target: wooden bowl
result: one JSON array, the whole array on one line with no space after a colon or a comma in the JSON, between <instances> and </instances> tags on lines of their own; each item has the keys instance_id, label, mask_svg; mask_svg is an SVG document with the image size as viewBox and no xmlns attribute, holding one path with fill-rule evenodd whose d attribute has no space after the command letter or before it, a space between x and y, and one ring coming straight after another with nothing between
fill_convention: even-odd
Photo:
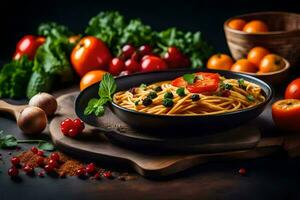
<instances>
[{"instance_id":1,"label":"wooden bowl","mask_svg":"<svg viewBox=\"0 0 300 200\"><path fill-rule=\"evenodd\" d=\"M283 59L285 66L280 70L273 72L266 73L260 74L255 73L241 72L255 77L260 79L274 86L274 85L278 85L282 83L286 80L287 80L289 72L290 64L286 59Z\"/></svg>"},{"instance_id":2,"label":"wooden bowl","mask_svg":"<svg viewBox=\"0 0 300 200\"><path fill-rule=\"evenodd\" d=\"M228 19L224 24L224 29L227 42L231 53L234 59L236 60L246 56L250 49L256 46L260 46L264 47L268 49L273 53L277 54L283 57L289 61L292 66L300 64L300 14L291 13L283 12L260 12L258 13L252 13L238 16ZM248 22L256 19L264 21L268 25L270 32L260 33L248 33L241 31L232 29L228 27L229 21L236 18L240 18L245 20Z\"/></svg>"}]
</instances>

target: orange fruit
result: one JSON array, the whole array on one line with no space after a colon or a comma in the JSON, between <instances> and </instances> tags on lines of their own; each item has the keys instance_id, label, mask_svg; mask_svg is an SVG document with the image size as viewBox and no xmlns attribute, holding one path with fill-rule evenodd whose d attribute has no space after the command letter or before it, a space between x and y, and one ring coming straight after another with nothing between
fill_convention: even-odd
<instances>
[{"instance_id":1,"label":"orange fruit","mask_svg":"<svg viewBox=\"0 0 300 200\"><path fill-rule=\"evenodd\" d=\"M270 54L269 50L265 49L267 48L259 47L255 47L251 49L248 54L247 58L249 61L257 66L259 66L260 63L263 58L264 57L268 54Z\"/></svg>"},{"instance_id":2,"label":"orange fruit","mask_svg":"<svg viewBox=\"0 0 300 200\"><path fill-rule=\"evenodd\" d=\"M233 65L233 61L231 57L225 54L216 54L212 56L211 56L208 61L207 64L207 68L210 69L226 70L230 70L231 66Z\"/></svg>"},{"instance_id":3,"label":"orange fruit","mask_svg":"<svg viewBox=\"0 0 300 200\"><path fill-rule=\"evenodd\" d=\"M238 19L234 19L232 20L228 23L228 27L232 28L233 29L242 31L245 25L246 25L246 21L242 19L236 18Z\"/></svg>"},{"instance_id":4,"label":"orange fruit","mask_svg":"<svg viewBox=\"0 0 300 200\"><path fill-rule=\"evenodd\" d=\"M253 33L268 32L268 27L263 21L259 20L253 20L249 22L244 26L243 31L244 31L248 33Z\"/></svg>"},{"instance_id":5,"label":"orange fruit","mask_svg":"<svg viewBox=\"0 0 300 200\"><path fill-rule=\"evenodd\" d=\"M248 60L244 58L238 60L232 65L231 70L231 71L240 72L246 72L255 73L257 71L257 67L252 63Z\"/></svg>"},{"instance_id":6,"label":"orange fruit","mask_svg":"<svg viewBox=\"0 0 300 200\"><path fill-rule=\"evenodd\" d=\"M285 63L282 57L278 55L274 54L267 54L261 61L259 67L259 73L265 73L277 71L281 69L285 66Z\"/></svg>"},{"instance_id":7,"label":"orange fruit","mask_svg":"<svg viewBox=\"0 0 300 200\"><path fill-rule=\"evenodd\" d=\"M91 71L87 73L81 78L80 85L80 91L81 91L93 84L98 82L102 80L103 75L108 72L101 70L94 70L92 71Z\"/></svg>"}]
</instances>

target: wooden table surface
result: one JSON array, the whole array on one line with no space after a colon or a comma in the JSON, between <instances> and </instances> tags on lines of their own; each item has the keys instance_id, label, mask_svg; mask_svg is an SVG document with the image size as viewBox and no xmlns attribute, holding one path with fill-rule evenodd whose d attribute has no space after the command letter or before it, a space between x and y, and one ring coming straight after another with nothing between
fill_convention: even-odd
<instances>
[{"instance_id":1,"label":"wooden table surface","mask_svg":"<svg viewBox=\"0 0 300 200\"><path fill-rule=\"evenodd\" d=\"M251 160L240 162L228 162L212 163L199 166L174 176L159 180L150 180L137 175L137 179L128 181L112 180L82 180L75 177L68 177L64 179L45 176L45 178L31 177L22 174L20 181L12 181L7 174L7 170L10 166L9 159L10 153L15 154L19 152L12 150L0 150L3 159L0 163L0 199L6 200L10 199L113 199L217 199L300 199L299 185L300 175L299 169L300 163L300 158L290 159L280 156ZM6 115L0 114L0 129L7 133L12 134L21 139L26 137L18 129L13 119ZM242 167L246 168L247 172L246 176L239 175L238 170ZM20 145L23 150L30 148L30 145ZM122 166L109 166L118 170L122 170ZM40 137L47 138L47 132Z\"/></svg>"}]
</instances>

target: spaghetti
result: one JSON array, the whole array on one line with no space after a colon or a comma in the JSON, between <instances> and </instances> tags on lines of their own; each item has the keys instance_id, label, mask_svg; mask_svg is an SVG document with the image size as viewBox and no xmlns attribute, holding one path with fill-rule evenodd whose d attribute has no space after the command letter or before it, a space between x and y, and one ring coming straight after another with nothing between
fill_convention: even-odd
<instances>
[{"instance_id":1,"label":"spaghetti","mask_svg":"<svg viewBox=\"0 0 300 200\"><path fill-rule=\"evenodd\" d=\"M172 81L167 81L155 83L148 85L142 85L139 87L133 88L127 91L121 91L116 93L113 97L114 103L128 109L151 114L164 115L210 115L230 112L244 109L252 107L266 100L265 97L262 93L262 89L256 84L240 79L227 79L218 75L218 79L214 79L210 80L211 77L206 75L212 73L198 73L190 76L194 79L189 84L188 76L179 78ZM177 81L181 81L179 85Z\"/></svg>"}]
</instances>

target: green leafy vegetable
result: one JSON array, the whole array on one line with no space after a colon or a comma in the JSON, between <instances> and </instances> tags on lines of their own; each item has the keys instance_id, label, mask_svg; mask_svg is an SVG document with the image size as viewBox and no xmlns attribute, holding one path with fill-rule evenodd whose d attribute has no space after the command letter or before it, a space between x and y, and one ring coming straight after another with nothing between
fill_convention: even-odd
<instances>
[{"instance_id":1,"label":"green leafy vegetable","mask_svg":"<svg viewBox=\"0 0 300 200\"><path fill-rule=\"evenodd\" d=\"M169 98L164 98L163 101L163 105L166 107L172 107L174 104L173 100Z\"/></svg>"},{"instance_id":2,"label":"green leafy vegetable","mask_svg":"<svg viewBox=\"0 0 300 200\"><path fill-rule=\"evenodd\" d=\"M221 89L226 90L230 90L234 87L232 85L227 83L221 82L220 85Z\"/></svg>"},{"instance_id":3,"label":"green leafy vegetable","mask_svg":"<svg viewBox=\"0 0 300 200\"><path fill-rule=\"evenodd\" d=\"M50 151L54 150L54 145L46 141L42 140L19 140L12 135L4 135L2 130L1 132L0 130L0 148L4 149L7 148L12 148L17 146L18 144L23 143L36 143L38 144L38 148L43 150Z\"/></svg>"},{"instance_id":4,"label":"green leafy vegetable","mask_svg":"<svg viewBox=\"0 0 300 200\"><path fill-rule=\"evenodd\" d=\"M98 94L100 98L98 99L95 98L91 99L85 109L84 113L85 115L89 115L93 114L98 117L103 115L105 111L104 107L106 103L112 101L112 96L115 92L117 88L117 86L114 79L112 75L108 73L106 73L103 77L102 81L100 82Z\"/></svg>"},{"instance_id":5,"label":"green leafy vegetable","mask_svg":"<svg viewBox=\"0 0 300 200\"><path fill-rule=\"evenodd\" d=\"M238 79L238 83L240 88L245 89L246 89L246 86L244 82L244 79L240 78L242 79Z\"/></svg>"},{"instance_id":6,"label":"green leafy vegetable","mask_svg":"<svg viewBox=\"0 0 300 200\"><path fill-rule=\"evenodd\" d=\"M145 89L147 86L147 85L143 83L139 86L141 89Z\"/></svg>"},{"instance_id":7,"label":"green leafy vegetable","mask_svg":"<svg viewBox=\"0 0 300 200\"><path fill-rule=\"evenodd\" d=\"M29 81L32 72L33 62L28 59L27 56L23 56L18 60L13 60L9 63L5 64L1 70L0 75L0 97L19 98L24 97L26 93L26 89L25 89Z\"/></svg>"},{"instance_id":8,"label":"green leafy vegetable","mask_svg":"<svg viewBox=\"0 0 300 200\"><path fill-rule=\"evenodd\" d=\"M64 36L68 37L74 34L65 26L60 24L58 24L54 22L49 22L47 23L43 23L39 25L38 30L38 35L41 35L46 37L50 37L61 38L59 37Z\"/></svg>"},{"instance_id":9,"label":"green leafy vegetable","mask_svg":"<svg viewBox=\"0 0 300 200\"><path fill-rule=\"evenodd\" d=\"M140 100L138 100L134 102L135 106L139 105Z\"/></svg>"},{"instance_id":10,"label":"green leafy vegetable","mask_svg":"<svg viewBox=\"0 0 300 200\"><path fill-rule=\"evenodd\" d=\"M172 92L166 92L164 96L164 98L173 99L174 96Z\"/></svg>"},{"instance_id":11,"label":"green leafy vegetable","mask_svg":"<svg viewBox=\"0 0 300 200\"><path fill-rule=\"evenodd\" d=\"M27 86L27 90L26 95L28 99L32 98L32 97L40 92L49 92L51 89L52 84L53 86L54 77L51 75L47 74L43 72L37 73L39 72L34 72L31 76L29 82Z\"/></svg>"},{"instance_id":12,"label":"green leafy vegetable","mask_svg":"<svg viewBox=\"0 0 300 200\"><path fill-rule=\"evenodd\" d=\"M195 80L195 74L185 74L184 73L183 78L188 84L193 84Z\"/></svg>"},{"instance_id":13,"label":"green leafy vegetable","mask_svg":"<svg viewBox=\"0 0 300 200\"><path fill-rule=\"evenodd\" d=\"M157 97L157 93L153 91L151 91L148 95L147 97L151 99L153 99Z\"/></svg>"}]
</instances>

